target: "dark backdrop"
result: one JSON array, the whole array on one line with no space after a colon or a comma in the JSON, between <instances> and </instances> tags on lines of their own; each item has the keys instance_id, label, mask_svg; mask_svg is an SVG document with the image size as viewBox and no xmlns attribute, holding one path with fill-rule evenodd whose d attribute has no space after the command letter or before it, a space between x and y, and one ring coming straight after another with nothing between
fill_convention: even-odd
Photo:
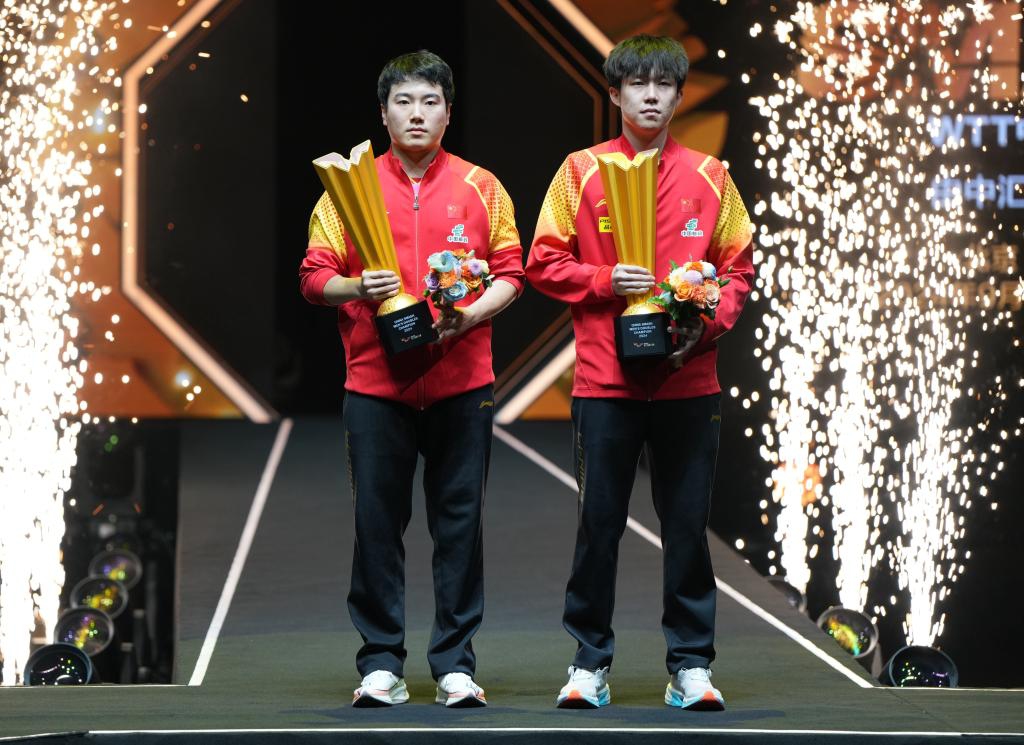
<instances>
[{"instance_id":1,"label":"dark backdrop","mask_svg":"<svg viewBox=\"0 0 1024 745\"><path fill-rule=\"evenodd\" d=\"M227 2L212 27L186 38L142 90L149 107L144 145L145 278L169 306L280 412L287 414L338 414L341 406L345 365L332 310L308 305L298 295L297 268L304 252L309 214L322 189L309 161L331 150L342 152L369 136L379 154L388 144L376 101L376 76L387 58L426 46L452 64L457 90L445 148L496 172L514 199L523 244L528 247L543 194L562 156L595 141L593 91L602 87L585 68L596 68L602 60L542 2L535 4L544 17L584 58L567 63L585 83L582 87L543 47L558 48L541 23L521 25L513 16L531 17L523 5L467 0L443 3L323 4L311 16L309 4L253 0ZM970 514L965 546L973 551L966 573L944 606L949 615L941 644L960 665L964 685L1024 685L1024 658L1016 641L1016 621L1024 611L1016 569L1023 553L1016 536L1024 518L1019 486L1024 476L1017 440L1005 450L1006 472L992 487L999 510L978 506ZM753 168L752 130L759 124L748 97L770 89L772 71L786 72L791 65L765 33L753 40L746 31L755 20L770 29L776 20L768 2L677 4L677 9L710 50L729 50L724 60L711 53L694 68L727 75L731 82L700 108L730 113L730 124L723 154L749 208L767 185ZM770 469L757 453L761 440L742 436L746 426L758 430L770 413L762 407L744 411L736 398L724 396L725 423L711 527L730 543L743 537L747 557L762 573L768 570L773 527L761 525L759 501L769 497ZM559 305L531 291L496 321L495 360L499 373L561 311ZM765 389L761 371L750 350L766 307L752 302L720 350L722 388ZM820 551L808 595L812 618L837 600L829 551ZM1008 333L996 340L987 368L976 376L1024 377ZM884 652L889 654L903 640L895 612L881 621ZM1003 425L1020 426L1020 396L1000 413ZM895 581L880 575L872 585L872 598L896 593ZM614 134L605 109L601 137ZM752 86L737 82L743 71L755 77Z\"/></svg>"},{"instance_id":2,"label":"dark backdrop","mask_svg":"<svg viewBox=\"0 0 1024 745\"><path fill-rule=\"evenodd\" d=\"M513 198L524 245L528 246L548 182L567 152L593 144L596 94L603 117L602 138L608 135L608 104L594 74L582 88L531 35L539 23L513 2L510 13L491 2L449 2L441 13L433 3L389 3L387 13L404 17L398 24L364 11L364 32L353 33L353 6L337 4L318 7L314 29L307 5L260 0L236 0L223 6L210 29L198 31L180 44L167 64L146 81L142 96L149 108L143 141L145 250L145 279L158 297L279 411L292 414L340 411L344 379L343 354L331 309L309 306L298 294L297 269L305 250L309 215L322 190L310 161L329 151L343 152L370 136L378 154L389 146L376 97L376 78L385 61L404 52L427 46L451 64L457 85L451 121L443 146L495 172ZM495 368L500 373L561 311L560 305L532 291L496 321ZM594 71L601 60L591 53Z\"/></svg>"}]
</instances>

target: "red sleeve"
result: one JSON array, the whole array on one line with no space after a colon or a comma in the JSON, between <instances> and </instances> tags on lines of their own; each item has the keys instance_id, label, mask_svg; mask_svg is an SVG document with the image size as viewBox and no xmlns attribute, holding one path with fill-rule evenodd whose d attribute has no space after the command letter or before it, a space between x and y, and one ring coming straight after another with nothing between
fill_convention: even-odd
<instances>
[{"instance_id":1,"label":"red sleeve","mask_svg":"<svg viewBox=\"0 0 1024 745\"><path fill-rule=\"evenodd\" d=\"M522 251L520 245L513 248L507 248L492 254L488 255L488 267L495 280L499 279L509 282L515 288L517 296L522 294L525 284L525 275L522 263Z\"/></svg>"},{"instance_id":2,"label":"red sleeve","mask_svg":"<svg viewBox=\"0 0 1024 745\"><path fill-rule=\"evenodd\" d=\"M299 268L300 292L308 302L320 305L331 305L324 299L324 287L333 276L345 276L345 269L338 257L330 247L310 245L307 249L306 254Z\"/></svg>"},{"instance_id":3,"label":"red sleeve","mask_svg":"<svg viewBox=\"0 0 1024 745\"><path fill-rule=\"evenodd\" d=\"M344 228L325 191L316 205L310 218L308 232L308 244L305 257L299 267L300 292L308 302L320 305L331 305L324 299L324 287L333 276L347 276L347 255L344 237Z\"/></svg>"},{"instance_id":4,"label":"red sleeve","mask_svg":"<svg viewBox=\"0 0 1024 745\"><path fill-rule=\"evenodd\" d=\"M612 265L594 265L582 262L578 259L577 236L575 222L584 184L597 168L596 161L589 152L583 151L569 156L556 174L545 197L526 268L526 275L532 285L545 294L568 303L583 303L605 301L614 297L611 282Z\"/></svg>"},{"instance_id":5,"label":"red sleeve","mask_svg":"<svg viewBox=\"0 0 1024 745\"><path fill-rule=\"evenodd\" d=\"M719 277L728 277L731 281L722 288L721 298L714 320L705 319L705 331L692 353L698 354L713 347L716 340L733 327L753 286L753 249L752 232L749 217L741 198L730 176L726 172L722 193L722 200L719 214L707 256L708 261L714 264Z\"/></svg>"}]
</instances>

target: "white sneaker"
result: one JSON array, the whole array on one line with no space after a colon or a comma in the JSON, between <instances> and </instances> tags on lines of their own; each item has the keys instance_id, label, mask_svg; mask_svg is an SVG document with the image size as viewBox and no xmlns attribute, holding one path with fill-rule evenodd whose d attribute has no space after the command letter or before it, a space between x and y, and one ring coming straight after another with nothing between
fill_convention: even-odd
<instances>
[{"instance_id":1,"label":"white sneaker","mask_svg":"<svg viewBox=\"0 0 1024 745\"><path fill-rule=\"evenodd\" d=\"M556 700L556 706L560 708L597 708L608 705L610 701L610 688L607 682L607 677L610 669L606 667L593 671L571 666L568 668L569 680L561 689Z\"/></svg>"},{"instance_id":2,"label":"white sneaker","mask_svg":"<svg viewBox=\"0 0 1024 745\"><path fill-rule=\"evenodd\" d=\"M373 707L388 706L407 702L409 698L405 681L389 671L383 670L377 670L370 673L363 678L360 685L353 693L353 707Z\"/></svg>"},{"instance_id":3,"label":"white sneaker","mask_svg":"<svg viewBox=\"0 0 1024 745\"><path fill-rule=\"evenodd\" d=\"M718 711L724 710L724 700L720 691L711 685L710 679L712 670L703 668L684 668L672 676L666 688L665 699L666 705L693 710Z\"/></svg>"},{"instance_id":4,"label":"white sneaker","mask_svg":"<svg viewBox=\"0 0 1024 745\"><path fill-rule=\"evenodd\" d=\"M437 682L436 703L441 703L448 707L458 708L481 707L487 705L484 690L475 683L470 675L460 672L453 672L441 676Z\"/></svg>"}]
</instances>

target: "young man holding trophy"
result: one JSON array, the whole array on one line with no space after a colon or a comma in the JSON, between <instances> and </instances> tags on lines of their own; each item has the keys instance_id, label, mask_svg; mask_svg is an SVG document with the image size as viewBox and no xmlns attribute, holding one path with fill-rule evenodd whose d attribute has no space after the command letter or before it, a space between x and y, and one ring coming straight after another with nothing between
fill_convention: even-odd
<instances>
[{"instance_id":1,"label":"young man holding trophy","mask_svg":"<svg viewBox=\"0 0 1024 745\"><path fill-rule=\"evenodd\" d=\"M716 593L706 534L720 423L720 389L716 372L716 340L734 325L752 284L752 234L748 215L729 173L716 158L681 147L669 135L669 124L681 99L689 62L681 45L671 38L641 35L616 45L604 66L612 102L621 109L622 136L568 156L556 174L543 205L526 270L528 279L543 293L570 303L575 330L576 360L572 413L579 494L579 522L572 568L566 591L563 624L579 645L567 681L555 699L560 708L595 708L610 703L608 676L615 646L612 625L618 546L626 526L629 499L641 450L647 448L654 502L660 520L664 555L662 624L667 643L666 704L683 708L724 709L722 694L711 684Z\"/></svg>"},{"instance_id":2,"label":"young man holding trophy","mask_svg":"<svg viewBox=\"0 0 1024 745\"><path fill-rule=\"evenodd\" d=\"M356 655L361 684L354 692L354 706L385 706L409 700L403 676L405 645L403 533L410 519L413 482L419 452L425 459L424 485L429 530L434 542L433 567L436 612L427 657L437 685L437 702L450 706L485 706L484 691L474 682L475 660L471 640L480 625L483 607L482 504L492 437L493 402L490 318L508 306L523 289L522 254L510 199L493 174L445 152L440 143L449 121L454 86L449 65L432 53L421 51L392 59L379 76L378 94L383 122L391 138L390 150L374 160L368 142L354 148L350 160L333 153L314 162L326 189L311 215L308 248L300 269L300 289L309 302L338 307L338 324L346 354L347 372L344 423L355 514L355 544L348 604L352 621L365 642ZM424 296L424 279L438 309L412 296Z\"/></svg>"}]
</instances>

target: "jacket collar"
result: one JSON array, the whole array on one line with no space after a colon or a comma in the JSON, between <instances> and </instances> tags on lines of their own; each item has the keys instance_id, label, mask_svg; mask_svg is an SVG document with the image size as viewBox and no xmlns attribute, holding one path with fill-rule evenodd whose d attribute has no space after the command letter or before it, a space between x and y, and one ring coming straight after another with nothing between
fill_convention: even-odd
<instances>
[{"instance_id":1,"label":"jacket collar","mask_svg":"<svg viewBox=\"0 0 1024 745\"><path fill-rule=\"evenodd\" d=\"M669 134L661 154L660 168L661 162L676 160L684 149ZM631 159L636 156L636 151L624 134L612 141L613 149L623 153Z\"/></svg>"},{"instance_id":2,"label":"jacket collar","mask_svg":"<svg viewBox=\"0 0 1024 745\"><path fill-rule=\"evenodd\" d=\"M432 174L444 170L446 164L449 156L443 147L439 147L438 151L424 173L423 181L432 178ZM391 147L382 156L386 165L395 175L404 179L409 179L400 160L395 156Z\"/></svg>"}]
</instances>

